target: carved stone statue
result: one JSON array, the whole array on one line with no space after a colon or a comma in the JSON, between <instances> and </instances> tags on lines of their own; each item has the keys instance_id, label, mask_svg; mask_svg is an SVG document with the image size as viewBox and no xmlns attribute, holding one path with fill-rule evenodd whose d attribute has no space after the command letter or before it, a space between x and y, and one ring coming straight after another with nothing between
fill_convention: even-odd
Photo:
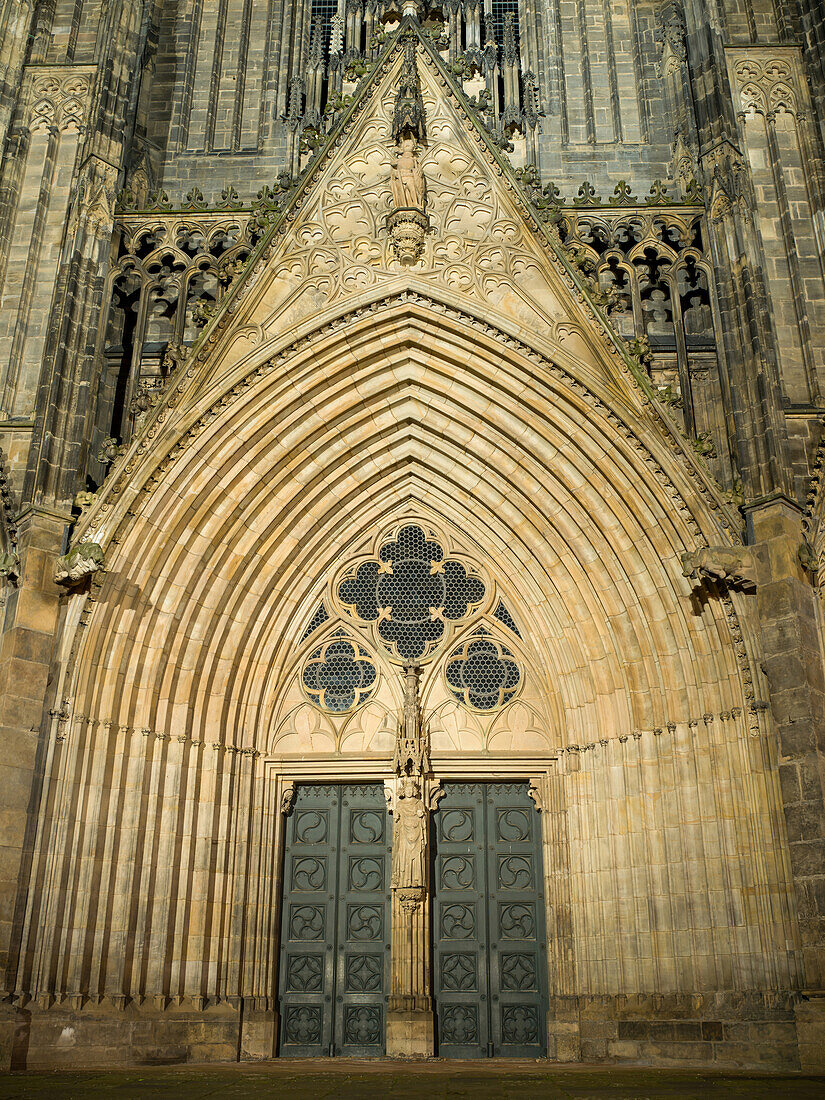
<instances>
[{"instance_id":1,"label":"carved stone statue","mask_svg":"<svg viewBox=\"0 0 825 1100\"><path fill-rule=\"evenodd\" d=\"M706 547L681 554L682 571L684 576L695 579L701 582L706 580L719 581L747 592L753 592L756 587L756 570L752 551L744 547Z\"/></svg>"},{"instance_id":2,"label":"carved stone statue","mask_svg":"<svg viewBox=\"0 0 825 1100\"><path fill-rule=\"evenodd\" d=\"M412 39L405 44L404 61L399 78L398 90L396 95L392 127L392 138L397 141L404 136L416 137L420 140L425 140L425 114L416 62L416 45Z\"/></svg>"},{"instance_id":3,"label":"carved stone statue","mask_svg":"<svg viewBox=\"0 0 825 1100\"><path fill-rule=\"evenodd\" d=\"M104 551L98 544L91 542L81 542L67 553L56 560L54 579L55 583L68 587L72 587L78 584L88 576L105 568Z\"/></svg>"},{"instance_id":4,"label":"carved stone statue","mask_svg":"<svg viewBox=\"0 0 825 1100\"><path fill-rule=\"evenodd\" d=\"M419 145L425 141L425 115L416 62L416 46L412 40L406 43L404 63L400 74L392 127L392 138L396 145L396 159L390 166L390 186L392 194L392 208L387 220L391 247L397 259L404 265L416 263L423 254L426 235L430 228L426 212L427 190L423 169L418 157Z\"/></svg>"},{"instance_id":5,"label":"carved stone statue","mask_svg":"<svg viewBox=\"0 0 825 1100\"><path fill-rule=\"evenodd\" d=\"M413 208L424 212L427 198L426 181L417 153L417 143L413 137L405 137L401 139L397 160L391 167L391 188L396 209L403 208Z\"/></svg>"},{"instance_id":6,"label":"carved stone statue","mask_svg":"<svg viewBox=\"0 0 825 1100\"><path fill-rule=\"evenodd\" d=\"M395 774L411 776L421 775L425 771L426 759L426 745L422 730L420 710L418 699L418 677L419 671L413 664L407 664L405 669L404 704L396 741L394 768Z\"/></svg>"},{"instance_id":7,"label":"carved stone statue","mask_svg":"<svg viewBox=\"0 0 825 1100\"><path fill-rule=\"evenodd\" d=\"M423 888L425 880L426 837L427 812L421 797L419 783L412 778L404 777L400 781L395 808L395 823L393 833L393 857L392 886L399 889Z\"/></svg>"}]
</instances>

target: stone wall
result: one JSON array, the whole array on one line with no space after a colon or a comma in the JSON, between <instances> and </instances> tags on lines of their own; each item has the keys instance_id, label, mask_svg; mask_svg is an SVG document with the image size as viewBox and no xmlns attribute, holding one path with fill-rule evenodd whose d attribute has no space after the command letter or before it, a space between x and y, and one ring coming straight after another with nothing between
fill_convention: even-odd
<instances>
[{"instance_id":1,"label":"stone wall","mask_svg":"<svg viewBox=\"0 0 825 1100\"><path fill-rule=\"evenodd\" d=\"M499 735L512 753L560 759L543 806L551 923L551 1050L557 1058L791 1066L821 1059L825 990L822 602L825 543L822 479L810 480L822 438L825 306L823 195L822 21L817 5L707 0L522 4L518 124L509 135L479 105L485 82L477 71L464 81L454 48L418 42L426 109L439 128L422 157L431 191L424 259L411 275L394 264L378 211L388 192L393 64L346 125L344 99L318 129L342 125L328 176L318 176L303 78L313 63L309 5L265 0L3 0L0 5L0 447L5 458L1 551L20 559L6 573L0 680L4 760L0 941L6 993L2 1048L16 1066L270 1056L273 1051L279 809L262 767L281 737L307 759L344 746L281 708L302 632L341 544L362 548L398 504L461 532L499 571L528 637L539 716L491 731L433 706L438 751L484 756ZM629 326L609 312L610 288L591 275L604 260L577 228L596 188L606 208L624 203L621 180L632 183L648 238L682 232L655 215L677 198L682 225L700 226L695 256L707 278L707 346L647 347L644 252L634 256L632 216L614 264L637 264ZM186 300L176 317L176 374L167 386L172 284L200 265L197 216L224 191L223 207L207 215L222 232L242 204L247 247L210 301ZM151 267L154 346L118 360L109 303L134 256ZM53 560L78 536L105 544L107 571L67 596L53 582ZM742 594L731 571L686 580L679 556L697 549L750 556L758 595ZM148 239L172 205L180 267L168 278ZM131 407L150 359L157 403ZM567 201L569 244L561 244L553 224L565 216L551 179ZM369 87L369 73L340 83L346 97ZM251 205L284 169L283 193ZM120 187L132 198L116 220Z\"/></svg>"}]
</instances>

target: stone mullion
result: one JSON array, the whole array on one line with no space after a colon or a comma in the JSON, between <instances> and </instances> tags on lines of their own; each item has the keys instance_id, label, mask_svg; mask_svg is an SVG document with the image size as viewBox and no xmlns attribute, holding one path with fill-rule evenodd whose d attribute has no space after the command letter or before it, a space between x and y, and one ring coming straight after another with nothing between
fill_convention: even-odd
<instances>
[{"instance_id":1,"label":"stone mullion","mask_svg":"<svg viewBox=\"0 0 825 1100\"><path fill-rule=\"evenodd\" d=\"M681 297L679 291L678 270L684 265L680 265L665 278L669 288L677 351L677 367L681 392L686 434L693 439L696 435L696 420L693 389L683 321Z\"/></svg>"},{"instance_id":2,"label":"stone mullion","mask_svg":"<svg viewBox=\"0 0 825 1100\"><path fill-rule=\"evenodd\" d=\"M432 1001L430 994L430 897L428 886L418 899L406 898L401 890L393 889L391 897L391 974L387 1024L387 1055L391 1057L406 1054L430 1057L434 1052L434 1039Z\"/></svg>"}]
</instances>

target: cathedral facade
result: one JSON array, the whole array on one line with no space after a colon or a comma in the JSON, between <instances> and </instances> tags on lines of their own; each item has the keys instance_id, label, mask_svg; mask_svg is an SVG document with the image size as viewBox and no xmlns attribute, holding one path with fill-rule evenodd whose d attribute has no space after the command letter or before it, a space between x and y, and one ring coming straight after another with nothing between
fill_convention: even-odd
<instances>
[{"instance_id":1,"label":"cathedral facade","mask_svg":"<svg viewBox=\"0 0 825 1100\"><path fill-rule=\"evenodd\" d=\"M0 1051L11 1068L329 1056L487 1058L822 1069L825 1049L825 157L825 21L809 0L0 0L0 730Z\"/></svg>"}]
</instances>

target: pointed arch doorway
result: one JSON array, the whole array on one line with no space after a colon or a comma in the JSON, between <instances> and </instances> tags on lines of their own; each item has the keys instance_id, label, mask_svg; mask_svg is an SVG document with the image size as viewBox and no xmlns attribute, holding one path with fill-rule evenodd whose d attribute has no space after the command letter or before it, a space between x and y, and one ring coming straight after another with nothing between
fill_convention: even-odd
<instances>
[{"instance_id":1,"label":"pointed arch doorway","mask_svg":"<svg viewBox=\"0 0 825 1100\"><path fill-rule=\"evenodd\" d=\"M328 1056L433 1055L456 1058L541 1057L546 1051L547 974L541 826L525 773L507 782L497 759L466 756L446 769L431 756L430 709L445 696L482 723L505 711L515 699L537 693L529 655L516 620L489 564L465 551L432 524L408 518L385 529L370 549L335 571L300 636L303 650L294 673L308 706L343 725L378 698L398 698L398 710L388 707L392 754L381 783L365 769L354 782L311 782L305 766L287 799L279 976L280 1054L289 1057Z\"/></svg>"}]
</instances>

